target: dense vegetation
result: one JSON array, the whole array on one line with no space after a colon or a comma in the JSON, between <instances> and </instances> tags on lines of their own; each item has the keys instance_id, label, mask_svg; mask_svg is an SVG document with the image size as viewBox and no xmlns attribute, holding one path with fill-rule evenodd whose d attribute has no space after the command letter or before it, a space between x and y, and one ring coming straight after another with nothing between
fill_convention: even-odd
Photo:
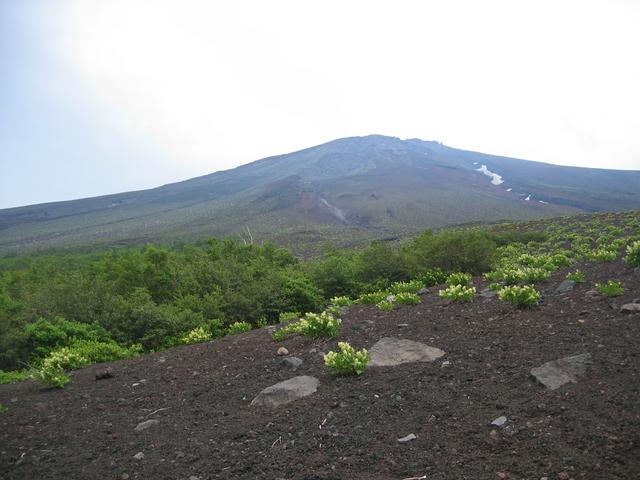
<instances>
[{"instance_id":1,"label":"dense vegetation","mask_svg":"<svg viewBox=\"0 0 640 480\"><path fill-rule=\"evenodd\" d=\"M401 243L375 242L361 250L327 249L320 258L303 262L286 250L272 244L248 245L229 239L210 239L204 246L182 245L170 248L151 245L106 253L44 254L0 259L0 370L21 370L34 366L55 365L54 373L86 364L124 358L177 345L194 343L285 320L297 319L305 312L322 312L330 303L339 308L350 304L352 298L390 310L395 303L413 304L420 301L416 293L422 286L447 283L443 296L455 300L473 301L476 291L471 285L471 275L485 274L504 298L520 306L535 304L538 297L533 287L522 288L545 280L554 269L574 264L577 260L608 261L625 255L630 267L637 266L640 255L640 213L615 214L617 226L611 224L612 214L582 218L500 225L491 229L471 228L434 233L430 231ZM295 333L318 316L308 316L281 334ZM25 374L0 372L0 382L21 379Z\"/></svg>"}]
</instances>

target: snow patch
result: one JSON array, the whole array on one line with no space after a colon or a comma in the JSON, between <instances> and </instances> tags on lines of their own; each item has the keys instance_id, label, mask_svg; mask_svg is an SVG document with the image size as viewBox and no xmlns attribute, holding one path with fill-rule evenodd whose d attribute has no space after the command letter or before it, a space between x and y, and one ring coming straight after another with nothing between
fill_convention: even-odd
<instances>
[{"instance_id":1,"label":"snow patch","mask_svg":"<svg viewBox=\"0 0 640 480\"><path fill-rule=\"evenodd\" d=\"M507 192L510 192L514 189L511 188L506 189Z\"/></svg>"},{"instance_id":2,"label":"snow patch","mask_svg":"<svg viewBox=\"0 0 640 480\"><path fill-rule=\"evenodd\" d=\"M480 168L479 168L475 170L479 171L485 175L492 178L491 183L494 185L499 185L503 183L504 183L504 181L500 175L492 172L488 170L487 166L483 164Z\"/></svg>"},{"instance_id":3,"label":"snow patch","mask_svg":"<svg viewBox=\"0 0 640 480\"><path fill-rule=\"evenodd\" d=\"M531 194L530 194L523 200L528 201L532 200L531 199Z\"/></svg>"},{"instance_id":4,"label":"snow patch","mask_svg":"<svg viewBox=\"0 0 640 480\"><path fill-rule=\"evenodd\" d=\"M541 200L537 201L542 204L548 204L548 202Z\"/></svg>"}]
</instances>

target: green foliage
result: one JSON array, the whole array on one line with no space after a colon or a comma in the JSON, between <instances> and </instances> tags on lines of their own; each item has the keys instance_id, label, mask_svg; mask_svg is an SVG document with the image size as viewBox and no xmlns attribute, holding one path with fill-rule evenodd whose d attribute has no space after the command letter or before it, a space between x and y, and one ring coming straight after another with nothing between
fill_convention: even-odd
<instances>
[{"instance_id":1,"label":"green foliage","mask_svg":"<svg viewBox=\"0 0 640 480\"><path fill-rule=\"evenodd\" d=\"M584 283L585 281L585 276L583 272L578 269L574 272L570 273L567 274L566 278L575 282L579 284Z\"/></svg>"},{"instance_id":2,"label":"green foliage","mask_svg":"<svg viewBox=\"0 0 640 480\"><path fill-rule=\"evenodd\" d=\"M48 387L63 388L72 379L62 369L51 366L44 366L33 371L31 377L37 381Z\"/></svg>"},{"instance_id":3,"label":"green foliage","mask_svg":"<svg viewBox=\"0 0 640 480\"><path fill-rule=\"evenodd\" d=\"M414 293L404 292L400 292L395 295L395 302L402 304L411 305L421 304L421 297Z\"/></svg>"},{"instance_id":4,"label":"green foliage","mask_svg":"<svg viewBox=\"0 0 640 480\"><path fill-rule=\"evenodd\" d=\"M640 241L634 241L631 245L627 246L626 253L624 260L632 267L640 267Z\"/></svg>"},{"instance_id":5,"label":"green foliage","mask_svg":"<svg viewBox=\"0 0 640 480\"><path fill-rule=\"evenodd\" d=\"M330 299L329 303L337 307L350 307L354 302L349 297L345 296L341 296L339 297L334 297Z\"/></svg>"},{"instance_id":6,"label":"green foliage","mask_svg":"<svg viewBox=\"0 0 640 480\"><path fill-rule=\"evenodd\" d=\"M0 385L5 384L10 384L25 380L29 378L29 371L9 371L7 372L0 370Z\"/></svg>"},{"instance_id":7,"label":"green foliage","mask_svg":"<svg viewBox=\"0 0 640 480\"><path fill-rule=\"evenodd\" d=\"M280 313L278 321L281 323L287 322L293 320L298 320L301 316L302 315L298 312L284 312Z\"/></svg>"},{"instance_id":8,"label":"green foliage","mask_svg":"<svg viewBox=\"0 0 640 480\"><path fill-rule=\"evenodd\" d=\"M233 322L227 329L227 334L229 335L233 335L250 331L254 328L253 327L250 323L246 322Z\"/></svg>"},{"instance_id":9,"label":"green foliage","mask_svg":"<svg viewBox=\"0 0 640 480\"><path fill-rule=\"evenodd\" d=\"M413 294L417 294L423 287L424 289L424 284L419 280L413 280L408 282L396 282L392 284L389 289L392 294L396 295L404 293Z\"/></svg>"},{"instance_id":10,"label":"green foliage","mask_svg":"<svg viewBox=\"0 0 640 480\"><path fill-rule=\"evenodd\" d=\"M379 292L368 293L361 295L356 301L356 303L367 304L376 304L386 300L390 293L385 291L377 291Z\"/></svg>"},{"instance_id":11,"label":"green foliage","mask_svg":"<svg viewBox=\"0 0 640 480\"><path fill-rule=\"evenodd\" d=\"M187 345L206 342L212 339L212 334L203 327L196 327L183 336L180 340L181 343Z\"/></svg>"},{"instance_id":12,"label":"green foliage","mask_svg":"<svg viewBox=\"0 0 640 480\"><path fill-rule=\"evenodd\" d=\"M598 262L607 262L615 260L619 254L614 250L607 248L601 248L588 252L587 257L592 260Z\"/></svg>"},{"instance_id":13,"label":"green foliage","mask_svg":"<svg viewBox=\"0 0 640 480\"><path fill-rule=\"evenodd\" d=\"M440 284L444 282L447 276L441 269L435 268L421 273L417 275L416 280L423 284L425 287L429 287Z\"/></svg>"},{"instance_id":14,"label":"green foliage","mask_svg":"<svg viewBox=\"0 0 640 480\"><path fill-rule=\"evenodd\" d=\"M383 300L377 303L376 302L376 306L379 310L384 311L389 311L393 310L394 306L394 302L387 300Z\"/></svg>"},{"instance_id":15,"label":"green foliage","mask_svg":"<svg viewBox=\"0 0 640 480\"><path fill-rule=\"evenodd\" d=\"M463 285L458 284L447 287L449 288L439 291L439 296L449 300L454 301L471 302L475 297L476 291L476 287L470 287Z\"/></svg>"},{"instance_id":16,"label":"green foliage","mask_svg":"<svg viewBox=\"0 0 640 480\"><path fill-rule=\"evenodd\" d=\"M466 286L470 285L472 279L472 275L467 273L459 272L449 274L446 279L446 283L449 287L459 285Z\"/></svg>"},{"instance_id":17,"label":"green foliage","mask_svg":"<svg viewBox=\"0 0 640 480\"><path fill-rule=\"evenodd\" d=\"M136 344L129 347L124 347L112 341L107 342L103 342L91 340L75 340L67 350L71 353L85 359L85 364L89 364L107 362L138 356L142 353L142 345Z\"/></svg>"},{"instance_id":18,"label":"green foliage","mask_svg":"<svg viewBox=\"0 0 640 480\"><path fill-rule=\"evenodd\" d=\"M365 348L357 351L347 342L338 342L339 352L331 351L324 356L324 363L338 375L349 375L354 374L359 375L363 373L367 364L370 360L370 356Z\"/></svg>"},{"instance_id":19,"label":"green foliage","mask_svg":"<svg viewBox=\"0 0 640 480\"><path fill-rule=\"evenodd\" d=\"M0 415L5 413L7 411L7 407L0 403Z\"/></svg>"},{"instance_id":20,"label":"green foliage","mask_svg":"<svg viewBox=\"0 0 640 480\"><path fill-rule=\"evenodd\" d=\"M521 308L537 304L540 299L540 295L533 286L517 286L507 286L499 290L498 292L500 300L517 306Z\"/></svg>"},{"instance_id":21,"label":"green foliage","mask_svg":"<svg viewBox=\"0 0 640 480\"><path fill-rule=\"evenodd\" d=\"M67 347L63 347L53 352L42 361L40 366L33 371L32 376L34 379L50 387L62 388L70 381L70 377L64 372L81 367L91 362L90 360L79 353Z\"/></svg>"},{"instance_id":22,"label":"green foliage","mask_svg":"<svg viewBox=\"0 0 640 480\"><path fill-rule=\"evenodd\" d=\"M336 336L342 325L342 320L325 311L319 314L311 313L307 313L304 318L300 319L298 322L292 323L273 333L271 337L275 340L281 340L292 334L298 334L315 337L324 336L332 338Z\"/></svg>"},{"instance_id":23,"label":"green foliage","mask_svg":"<svg viewBox=\"0 0 640 480\"><path fill-rule=\"evenodd\" d=\"M620 296L624 294L624 289L619 282L610 280L604 284L598 283L597 282L595 286L599 292L607 296L611 297Z\"/></svg>"}]
</instances>

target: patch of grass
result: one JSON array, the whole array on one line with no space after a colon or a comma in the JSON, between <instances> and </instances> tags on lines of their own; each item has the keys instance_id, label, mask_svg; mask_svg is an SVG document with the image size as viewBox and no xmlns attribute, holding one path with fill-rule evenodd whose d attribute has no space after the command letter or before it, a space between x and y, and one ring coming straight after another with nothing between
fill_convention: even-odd
<instances>
[{"instance_id":1,"label":"patch of grass","mask_svg":"<svg viewBox=\"0 0 640 480\"><path fill-rule=\"evenodd\" d=\"M0 384L10 384L25 380L29 378L29 371L11 371L7 372L0 370Z\"/></svg>"},{"instance_id":2,"label":"patch of grass","mask_svg":"<svg viewBox=\"0 0 640 480\"><path fill-rule=\"evenodd\" d=\"M238 321L240 322L235 322L230 325L227 329L227 335L233 335L241 333L247 332L253 329L253 326L248 322L242 321Z\"/></svg>"},{"instance_id":3,"label":"patch of grass","mask_svg":"<svg viewBox=\"0 0 640 480\"><path fill-rule=\"evenodd\" d=\"M394 306L394 302L388 300L384 300L382 301L377 303L376 305L379 310L384 311L389 311L393 310Z\"/></svg>"},{"instance_id":4,"label":"patch of grass","mask_svg":"<svg viewBox=\"0 0 640 480\"><path fill-rule=\"evenodd\" d=\"M0 404L0 415L5 413L7 411L7 407L5 406L1 403Z\"/></svg>"},{"instance_id":5,"label":"patch of grass","mask_svg":"<svg viewBox=\"0 0 640 480\"><path fill-rule=\"evenodd\" d=\"M421 303L421 299L420 296L414 293L405 292L401 292L395 295L395 301L400 304L411 305L416 305Z\"/></svg>"},{"instance_id":6,"label":"patch of grass","mask_svg":"<svg viewBox=\"0 0 640 480\"><path fill-rule=\"evenodd\" d=\"M604 284L598 283L597 282L595 286L599 292L609 297L620 296L624 294L624 289L619 282L610 280Z\"/></svg>"},{"instance_id":7,"label":"patch of grass","mask_svg":"<svg viewBox=\"0 0 640 480\"><path fill-rule=\"evenodd\" d=\"M571 272L567 274L566 279L571 280L579 284L580 284L585 282L585 276L583 272L581 270L577 269L576 271L571 273Z\"/></svg>"}]
</instances>

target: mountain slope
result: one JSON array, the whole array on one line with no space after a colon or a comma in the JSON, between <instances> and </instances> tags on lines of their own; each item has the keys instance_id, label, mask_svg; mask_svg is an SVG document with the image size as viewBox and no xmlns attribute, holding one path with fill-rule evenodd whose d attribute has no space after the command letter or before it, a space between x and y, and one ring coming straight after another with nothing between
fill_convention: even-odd
<instances>
[{"instance_id":1,"label":"mountain slope","mask_svg":"<svg viewBox=\"0 0 640 480\"><path fill-rule=\"evenodd\" d=\"M376 237L412 233L424 229L468 222L534 218L568 213L640 209L640 172L563 167L454 149L438 143L373 135L341 139L293 153L266 158L240 167L148 190L85 199L0 210L0 253L69 245L135 243L154 241L192 240L214 235L237 235L250 230L257 240L271 239L293 246L325 239L341 242L355 242Z\"/></svg>"}]
</instances>

